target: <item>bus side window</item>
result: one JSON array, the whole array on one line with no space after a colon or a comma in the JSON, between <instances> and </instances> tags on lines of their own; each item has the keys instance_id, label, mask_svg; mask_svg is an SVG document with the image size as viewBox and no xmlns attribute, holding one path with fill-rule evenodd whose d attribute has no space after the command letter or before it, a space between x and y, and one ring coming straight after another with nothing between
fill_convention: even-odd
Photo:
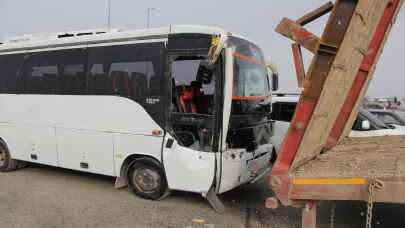
<instances>
[{"instance_id":1,"label":"bus side window","mask_svg":"<svg viewBox=\"0 0 405 228\"><path fill-rule=\"evenodd\" d=\"M25 84L24 92L30 94L67 94L65 95L74 94L82 94L86 91L85 84L85 77L84 73L85 67L85 49L72 49L70 50L63 50L31 53L26 59L25 67L23 72Z\"/></svg>"},{"instance_id":2,"label":"bus side window","mask_svg":"<svg viewBox=\"0 0 405 228\"><path fill-rule=\"evenodd\" d=\"M212 114L213 108L215 89L215 82L213 74L213 70L206 69L206 67L203 60L199 59L180 59L173 62L172 67L172 88L173 92L172 105L172 110L179 112L186 113Z\"/></svg>"},{"instance_id":3,"label":"bus side window","mask_svg":"<svg viewBox=\"0 0 405 228\"><path fill-rule=\"evenodd\" d=\"M136 102L144 108L154 120L163 126L164 124L164 117L162 113L165 92L164 67L164 51L165 47L163 42L157 42L155 43L143 43L123 45L92 47L88 48L88 93L94 95L105 95L125 97Z\"/></svg>"},{"instance_id":4,"label":"bus side window","mask_svg":"<svg viewBox=\"0 0 405 228\"><path fill-rule=\"evenodd\" d=\"M13 94L20 92L23 88L18 88L24 84L18 82L22 81L21 82L23 81L18 79L22 78L20 77L20 73L22 70L22 68L24 60L24 55L20 54L16 54L18 55L1 55L0 58L0 93L4 93Z\"/></svg>"},{"instance_id":5,"label":"bus side window","mask_svg":"<svg viewBox=\"0 0 405 228\"><path fill-rule=\"evenodd\" d=\"M162 44L158 43L151 43L149 44L138 44L117 46L101 47L95 47L89 48L89 88L90 94L103 95L115 95L129 97L135 100L145 100L144 98L151 96L163 96L164 91L163 80L163 67L162 60L163 56L162 52L163 48Z\"/></svg>"}]
</instances>

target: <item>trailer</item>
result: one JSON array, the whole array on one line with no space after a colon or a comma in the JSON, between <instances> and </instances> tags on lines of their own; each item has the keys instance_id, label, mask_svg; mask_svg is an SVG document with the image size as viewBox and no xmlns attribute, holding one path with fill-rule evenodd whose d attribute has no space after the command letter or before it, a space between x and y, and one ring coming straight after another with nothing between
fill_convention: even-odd
<instances>
[{"instance_id":1,"label":"trailer","mask_svg":"<svg viewBox=\"0 0 405 228\"><path fill-rule=\"evenodd\" d=\"M279 155L269 177L269 183L276 196L267 199L266 206L275 210L280 204L287 206L302 207L302 228L316 228L316 209L319 202L324 200L339 201L364 201L368 203L368 208L366 226L371 227L373 202L405 203L405 146L405 137L399 136L364 138L347 138L358 111L359 106L363 99L388 36L403 3L403 0L336 0L335 4L330 2L294 21L287 18L283 19L277 28L277 32L293 40L292 48L298 83L303 89L290 127L281 147ZM327 13L330 13L323 35L319 37L302 27ZM306 73L300 48L304 48L313 53L314 57Z\"/></svg>"}]
</instances>

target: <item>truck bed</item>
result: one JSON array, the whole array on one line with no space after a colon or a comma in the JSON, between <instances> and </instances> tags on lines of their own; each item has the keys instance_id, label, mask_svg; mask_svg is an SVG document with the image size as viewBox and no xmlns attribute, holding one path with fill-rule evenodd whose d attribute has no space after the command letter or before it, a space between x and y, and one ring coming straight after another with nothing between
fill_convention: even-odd
<instances>
[{"instance_id":1,"label":"truck bed","mask_svg":"<svg viewBox=\"0 0 405 228\"><path fill-rule=\"evenodd\" d=\"M385 137L357 138L348 138L344 139L334 148L321 155L291 172L292 182L292 198L299 200L368 200L368 188L370 181L379 181L382 185L381 189L376 190L375 201L382 202L388 202L405 203L405 136L387 136Z\"/></svg>"}]
</instances>

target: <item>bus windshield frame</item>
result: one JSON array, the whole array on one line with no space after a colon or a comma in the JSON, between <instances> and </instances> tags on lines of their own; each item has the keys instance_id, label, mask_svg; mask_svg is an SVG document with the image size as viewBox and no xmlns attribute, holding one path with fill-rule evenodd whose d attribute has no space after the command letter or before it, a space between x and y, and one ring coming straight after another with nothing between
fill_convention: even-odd
<instances>
[{"instance_id":1,"label":"bus windshield frame","mask_svg":"<svg viewBox=\"0 0 405 228\"><path fill-rule=\"evenodd\" d=\"M268 73L261 49L252 43L237 37L229 37L230 44L235 47L234 58L234 80L232 102L232 115L248 115L255 114L266 115L270 113L271 109L271 88Z\"/></svg>"}]
</instances>

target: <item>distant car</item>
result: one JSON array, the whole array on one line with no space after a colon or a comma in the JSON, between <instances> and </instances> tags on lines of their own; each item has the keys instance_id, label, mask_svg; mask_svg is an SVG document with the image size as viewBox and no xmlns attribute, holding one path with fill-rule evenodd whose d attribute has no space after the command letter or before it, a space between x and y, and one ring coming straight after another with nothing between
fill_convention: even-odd
<instances>
[{"instance_id":1,"label":"distant car","mask_svg":"<svg viewBox=\"0 0 405 228\"><path fill-rule=\"evenodd\" d=\"M290 125L290 123L294 115L299 96L295 95L280 95L273 97L273 105L272 118L275 122L274 135L271 140L274 146L276 154L277 154L279 150ZM387 125L381 121L375 116L363 108L360 108L359 113L353 127L351 133L350 131L349 137L370 137L375 136L398 135L405 135L405 130L395 129Z\"/></svg>"},{"instance_id":2,"label":"distant car","mask_svg":"<svg viewBox=\"0 0 405 228\"><path fill-rule=\"evenodd\" d=\"M366 102L363 104L363 108L368 109L373 109L384 110L385 108L385 106L377 102Z\"/></svg>"},{"instance_id":3,"label":"distant car","mask_svg":"<svg viewBox=\"0 0 405 228\"><path fill-rule=\"evenodd\" d=\"M398 128L394 126L388 125L380 120L373 114L364 108L360 108L357 118L349 135L349 137L373 137L377 136L398 135L405 135L405 128Z\"/></svg>"},{"instance_id":4,"label":"distant car","mask_svg":"<svg viewBox=\"0 0 405 228\"><path fill-rule=\"evenodd\" d=\"M386 124L386 125L393 126L398 129L405 130L405 117L404 117L397 112L390 110L380 110L370 109L372 110L368 110L373 114L380 120Z\"/></svg>"}]
</instances>

